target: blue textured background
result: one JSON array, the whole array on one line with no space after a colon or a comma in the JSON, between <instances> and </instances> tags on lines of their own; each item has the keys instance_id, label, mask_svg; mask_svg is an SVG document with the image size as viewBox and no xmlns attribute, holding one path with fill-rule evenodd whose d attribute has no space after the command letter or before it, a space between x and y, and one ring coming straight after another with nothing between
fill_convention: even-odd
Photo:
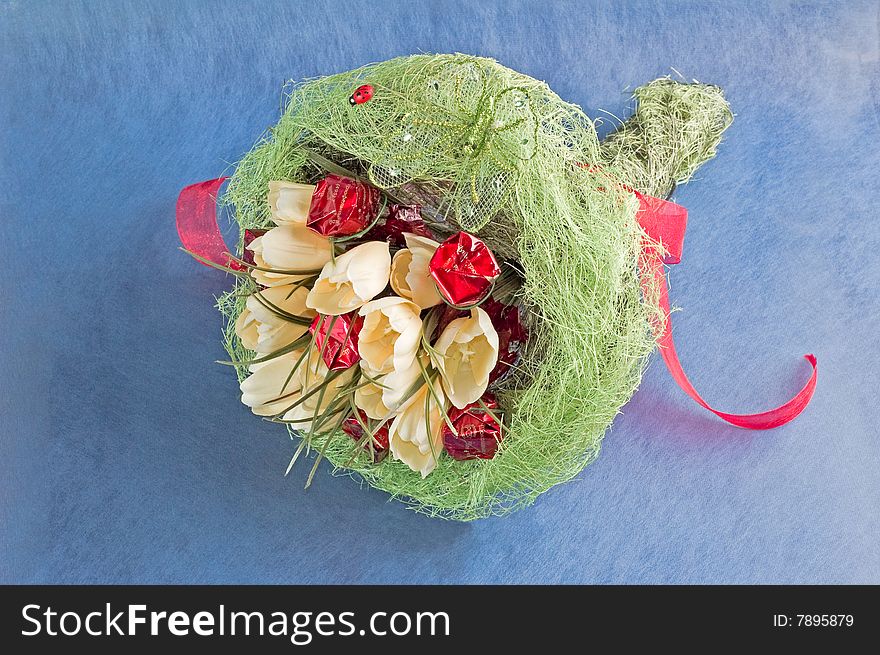
<instances>
[{"instance_id":1,"label":"blue textured background","mask_svg":"<svg viewBox=\"0 0 880 655\"><path fill-rule=\"evenodd\" d=\"M878 244L876 208L878 160L878 3L451 2L32 2L0 0L0 271L0 582L880 582L880 474L878 470ZM737 117L718 156L675 196L692 214L684 261L671 274L677 336L685 367L707 399L730 411L758 411L783 400L807 379L802 353L816 352L822 373L814 402L795 423L765 434L731 429L691 403L654 360L637 395L613 425L598 461L573 482L544 495L534 507L509 517L462 525L423 518L376 492L322 471L311 491L301 490L308 466L282 477L293 447L283 430L256 419L240 404L233 374L221 365L220 320L211 302L230 282L178 252L172 210L181 186L217 175L277 119L282 81L342 71L364 63L422 51L456 51L486 55L540 79L593 116L625 115L630 88L676 69L688 77L724 86Z\"/></svg>"}]
</instances>

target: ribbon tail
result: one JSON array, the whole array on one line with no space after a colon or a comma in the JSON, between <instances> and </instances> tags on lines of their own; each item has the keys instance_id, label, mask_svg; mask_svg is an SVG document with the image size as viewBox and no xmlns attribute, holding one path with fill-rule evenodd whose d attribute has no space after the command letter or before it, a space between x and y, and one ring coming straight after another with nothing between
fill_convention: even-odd
<instances>
[{"instance_id":1,"label":"ribbon tail","mask_svg":"<svg viewBox=\"0 0 880 655\"><path fill-rule=\"evenodd\" d=\"M228 177L221 177L187 186L181 191L176 204L176 226L183 247L191 253L206 261L200 261L205 265L210 266L209 262L225 267L230 266L238 268L230 257L230 250L224 240L217 221L217 196L220 188Z\"/></svg>"},{"instance_id":2,"label":"ribbon tail","mask_svg":"<svg viewBox=\"0 0 880 655\"><path fill-rule=\"evenodd\" d=\"M656 281L660 295L659 299L664 318L657 341L661 356L669 372L680 388L697 403L731 425L749 430L765 430L781 426L796 418L808 405L816 388L818 372L817 359L812 353L804 356L812 367L811 376L801 390L785 403L771 410L752 414L735 414L719 411L710 406L698 393L686 375L679 360L672 334L668 291L662 264L657 261L654 267Z\"/></svg>"},{"instance_id":3,"label":"ribbon tail","mask_svg":"<svg viewBox=\"0 0 880 655\"><path fill-rule=\"evenodd\" d=\"M812 367L812 374L802 389L784 404L768 411L752 414L731 414L714 409L701 397L687 377L679 360L672 335L671 312L664 263L673 264L680 262L687 219L686 209L674 203L636 193L640 202L639 223L651 239L662 244L665 254L659 254L648 245L645 249L645 266L649 269L643 279L646 294L656 290L663 317L659 325L655 326L660 354L669 372L680 388L698 404L728 423L741 428L755 430L771 429L788 423L800 414L810 402L817 384L818 369L816 357L812 354L804 355Z\"/></svg>"}]
</instances>

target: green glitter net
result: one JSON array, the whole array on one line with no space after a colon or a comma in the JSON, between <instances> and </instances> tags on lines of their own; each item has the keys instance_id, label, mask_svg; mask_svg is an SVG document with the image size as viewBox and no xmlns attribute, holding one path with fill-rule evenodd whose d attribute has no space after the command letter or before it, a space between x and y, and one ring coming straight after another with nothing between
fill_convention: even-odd
<instances>
[{"instance_id":1,"label":"green glitter net","mask_svg":"<svg viewBox=\"0 0 880 655\"><path fill-rule=\"evenodd\" d=\"M635 390L654 342L649 326L652 315L659 311L653 293L643 294L638 264L643 254L643 235L635 219L637 201L619 182L648 193L665 195L677 181L686 181L700 163L712 157L731 114L718 88L659 80L637 90L638 111L601 145L593 124L577 106L562 101L545 84L486 59L462 55L421 55L395 59L289 87L283 117L237 165L224 199L242 229L271 227L266 197L269 180L313 182L337 165L367 178L396 201L422 205L424 218L439 237L462 229L480 234L498 256L519 270L523 283L516 296L531 336L517 369L496 392L508 422L505 437L495 459L458 462L443 454L436 469L424 479L401 462L390 459L374 465L366 453L352 459L352 440L342 433L315 437L311 445L342 472L350 474L429 515L460 520L503 514L531 504L540 493L575 476L596 457L607 427ZM242 283L217 301L226 321L224 343L233 361L246 361L251 355L238 341L232 324L244 306ZM373 99L353 106L348 99L362 83L374 86ZM247 376L246 366L236 365L239 380Z\"/></svg>"}]
</instances>

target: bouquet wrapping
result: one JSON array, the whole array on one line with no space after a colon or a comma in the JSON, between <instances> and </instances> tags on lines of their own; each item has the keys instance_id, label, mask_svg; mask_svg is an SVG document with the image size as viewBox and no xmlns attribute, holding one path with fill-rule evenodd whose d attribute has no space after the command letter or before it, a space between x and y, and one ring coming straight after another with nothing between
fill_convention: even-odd
<instances>
[{"instance_id":1,"label":"bouquet wrapping","mask_svg":"<svg viewBox=\"0 0 880 655\"><path fill-rule=\"evenodd\" d=\"M686 379L672 343L664 265L680 260L687 212L668 197L712 156L733 116L719 88L660 79L636 90L636 113L601 143L593 124L578 107L561 100L543 83L486 59L462 55L420 55L391 60L289 87L282 118L237 165L221 197L223 178L185 188L178 205L178 225L185 246L201 261L235 274L235 286L218 300L226 322L224 342L240 381L242 402L256 414L285 426L297 444L290 466L306 452L315 455L311 476L322 459L428 514L465 521L528 506L542 492L577 475L595 457L608 426L637 388L647 358L656 345L678 384L699 403L733 425L762 430L789 421L807 405L816 383L816 362L806 387L785 405L761 414L737 415L712 410ZM214 201L229 209L241 229L238 246L229 253L216 229Z\"/></svg>"}]
</instances>

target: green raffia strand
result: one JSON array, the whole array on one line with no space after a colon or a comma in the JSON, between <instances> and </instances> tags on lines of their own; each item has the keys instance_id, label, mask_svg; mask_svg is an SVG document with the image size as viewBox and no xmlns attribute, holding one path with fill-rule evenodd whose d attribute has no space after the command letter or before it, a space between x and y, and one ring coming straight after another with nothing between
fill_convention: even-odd
<instances>
[{"instance_id":1,"label":"green raffia strand","mask_svg":"<svg viewBox=\"0 0 880 655\"><path fill-rule=\"evenodd\" d=\"M675 184L687 182L700 165L715 156L722 134L732 123L733 115L718 86L699 84L680 84L668 78L662 78L636 89L634 96L638 103L634 115L606 138L601 147L602 160L615 169L631 186L644 193L658 197L666 197L674 188Z\"/></svg>"},{"instance_id":2,"label":"green raffia strand","mask_svg":"<svg viewBox=\"0 0 880 655\"><path fill-rule=\"evenodd\" d=\"M390 457L375 466L366 450L351 460L353 440L315 435L312 445L337 467L428 515L463 520L503 514L531 504L540 493L577 475L597 454L606 429L637 386L654 343L649 325L657 310L655 293L643 298L638 270L642 235L635 221L636 199L611 182L615 180L660 197L712 156L732 114L717 87L658 80L636 90L638 110L602 145L591 122L577 106L563 102L544 84L489 60L461 55L421 55L396 59L290 87L287 105L279 123L238 163L225 198L241 228L271 227L266 198L270 179L313 182L323 174L309 153L316 153L385 187L392 198L423 204L423 214L439 235L472 225L498 255L515 259L525 281L517 294L531 335L519 366L497 393L509 425L495 459L457 462L445 455L426 479ZM247 281L241 280L217 302L227 320L223 340L233 362L252 359L234 334L234 320L243 308ZM492 132L492 122L511 123L515 110L497 99L507 89L517 89L529 99L525 120L501 132ZM501 177L503 193L482 204L469 202L470 186ZM364 82L375 86L373 100L352 107L347 98ZM392 187L386 169L394 164L410 182ZM239 380L247 376L246 365L237 365ZM475 134L479 152L466 148Z\"/></svg>"}]
</instances>

